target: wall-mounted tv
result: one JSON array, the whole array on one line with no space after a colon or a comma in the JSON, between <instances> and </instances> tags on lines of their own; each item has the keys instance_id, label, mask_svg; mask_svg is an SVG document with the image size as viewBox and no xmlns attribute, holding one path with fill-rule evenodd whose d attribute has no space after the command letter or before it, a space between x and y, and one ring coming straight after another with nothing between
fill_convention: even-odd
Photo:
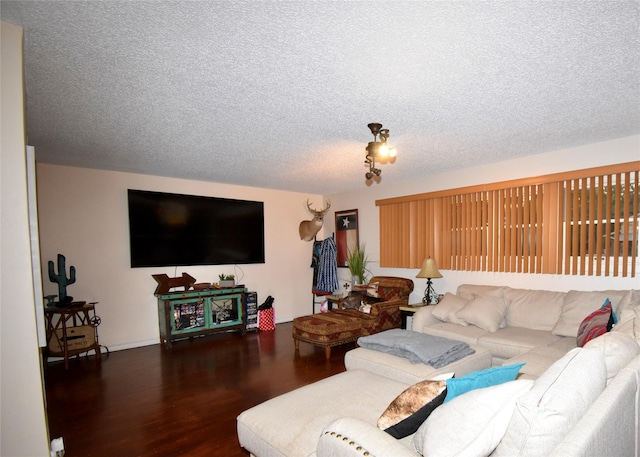
<instances>
[{"instance_id":1,"label":"wall-mounted tv","mask_svg":"<svg viewBox=\"0 0 640 457\"><path fill-rule=\"evenodd\" d=\"M165 193L128 189L128 198L131 267L185 266L190 265L251 264L265 262L264 237L264 202Z\"/></svg>"}]
</instances>

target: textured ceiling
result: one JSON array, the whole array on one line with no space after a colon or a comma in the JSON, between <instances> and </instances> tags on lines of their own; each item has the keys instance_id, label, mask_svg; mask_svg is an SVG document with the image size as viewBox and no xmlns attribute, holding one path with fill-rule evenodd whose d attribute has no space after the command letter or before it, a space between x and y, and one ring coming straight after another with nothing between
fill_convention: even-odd
<instances>
[{"instance_id":1,"label":"textured ceiling","mask_svg":"<svg viewBox=\"0 0 640 457\"><path fill-rule=\"evenodd\" d=\"M390 141L399 151L395 163L381 165L383 183L424 176L448 170L586 144L640 133L640 10L638 1L579 1L421 2L235 1L1 1L1 20L24 26L24 40L28 138L41 162L315 193L331 193L365 188L364 147L372 138L366 124L378 121L391 131Z\"/></svg>"}]
</instances>

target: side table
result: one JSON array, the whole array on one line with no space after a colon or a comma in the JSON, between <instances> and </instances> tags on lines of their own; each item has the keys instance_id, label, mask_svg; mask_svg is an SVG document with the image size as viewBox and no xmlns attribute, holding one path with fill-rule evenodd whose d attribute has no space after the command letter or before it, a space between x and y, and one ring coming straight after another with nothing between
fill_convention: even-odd
<instances>
[{"instance_id":1,"label":"side table","mask_svg":"<svg viewBox=\"0 0 640 457\"><path fill-rule=\"evenodd\" d=\"M325 297L327 299L328 303L328 310L332 310L334 305L334 304L339 308L341 308L341 303L344 297L340 296L333 295L329 295Z\"/></svg>"},{"instance_id":2,"label":"side table","mask_svg":"<svg viewBox=\"0 0 640 457\"><path fill-rule=\"evenodd\" d=\"M316 304L321 305L326 299L327 303L327 308L329 311L333 309L334 305L341 309L341 303L344 297L327 293L323 293L314 291L313 298L313 303L312 314L316 314L315 309Z\"/></svg>"},{"instance_id":3,"label":"side table","mask_svg":"<svg viewBox=\"0 0 640 457\"><path fill-rule=\"evenodd\" d=\"M47 357L64 357L65 369L68 369L69 358L89 351L94 350L97 358L101 358L101 346L98 341L98 337L96 327L100 324L100 319L95 313L95 304L98 302L88 303L79 302L76 306L73 302L70 306L60 308L53 306L45 307L47 348Z\"/></svg>"},{"instance_id":4,"label":"side table","mask_svg":"<svg viewBox=\"0 0 640 457\"><path fill-rule=\"evenodd\" d=\"M408 317L412 317L417 310L425 306L430 306L421 302L414 304L410 304L406 306L400 306L399 308L401 312L401 317L402 321L401 328L403 329L407 329L407 321Z\"/></svg>"}]
</instances>

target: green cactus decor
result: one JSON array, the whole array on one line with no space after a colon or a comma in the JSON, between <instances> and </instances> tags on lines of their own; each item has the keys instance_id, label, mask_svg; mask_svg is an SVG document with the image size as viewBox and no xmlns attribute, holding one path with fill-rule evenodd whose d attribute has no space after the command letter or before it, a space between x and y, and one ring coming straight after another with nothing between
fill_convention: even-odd
<instances>
[{"instance_id":1,"label":"green cactus decor","mask_svg":"<svg viewBox=\"0 0 640 457\"><path fill-rule=\"evenodd\" d=\"M58 254L57 258L58 270L57 275L54 271L54 265L53 261L48 261L48 272L50 281L58 284L58 292L59 302L62 303L72 300L72 297L67 297L66 289L68 285L75 283L76 278L75 273L75 267L70 265L69 278L66 277L66 260L64 255Z\"/></svg>"}]
</instances>

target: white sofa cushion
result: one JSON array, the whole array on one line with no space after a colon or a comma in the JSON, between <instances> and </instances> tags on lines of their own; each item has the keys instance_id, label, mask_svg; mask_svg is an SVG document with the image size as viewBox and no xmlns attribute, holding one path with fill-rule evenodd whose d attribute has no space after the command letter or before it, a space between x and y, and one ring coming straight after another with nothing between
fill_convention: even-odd
<instances>
[{"instance_id":1,"label":"white sofa cushion","mask_svg":"<svg viewBox=\"0 0 640 457\"><path fill-rule=\"evenodd\" d=\"M637 355L640 354L640 346L636 340L631 336L622 332L608 332L588 342L584 347L597 348L602 348L604 353L607 372L607 383L625 366Z\"/></svg>"},{"instance_id":2,"label":"white sofa cushion","mask_svg":"<svg viewBox=\"0 0 640 457\"><path fill-rule=\"evenodd\" d=\"M337 374L270 399L243 412L237 417L237 431L240 445L253 454L262 457L303 456L314 455L319 437L324 427L333 420L346 416L357 418L375 424L380 414L394 398L407 388L406 384L367 371L352 370Z\"/></svg>"},{"instance_id":3,"label":"white sofa cushion","mask_svg":"<svg viewBox=\"0 0 640 457\"><path fill-rule=\"evenodd\" d=\"M476 345L479 337L486 335L487 331L473 325L465 326L443 322L432 324L423 328L423 333L465 342L472 345Z\"/></svg>"},{"instance_id":4,"label":"white sofa cushion","mask_svg":"<svg viewBox=\"0 0 640 457\"><path fill-rule=\"evenodd\" d=\"M537 346L528 351L513 357L502 363L504 365L525 362L525 366L520 371L521 375L520 378L531 379L536 379L544 372L555 362L560 359L568 352L576 347L576 338L563 337L559 337L559 339L545 346Z\"/></svg>"},{"instance_id":5,"label":"white sofa cushion","mask_svg":"<svg viewBox=\"0 0 640 457\"><path fill-rule=\"evenodd\" d=\"M636 290L629 290L622 298L619 303L613 303L613 310L617 317L619 318L628 310L636 308L640 308L640 291Z\"/></svg>"},{"instance_id":6,"label":"white sofa cushion","mask_svg":"<svg viewBox=\"0 0 640 457\"><path fill-rule=\"evenodd\" d=\"M472 299L460 310L456 312L456 317L463 320L469 324L471 324L493 333L499 329L503 321L509 304L508 300L500 297L484 296L477 296Z\"/></svg>"},{"instance_id":7,"label":"white sofa cushion","mask_svg":"<svg viewBox=\"0 0 640 457\"><path fill-rule=\"evenodd\" d=\"M514 289L507 288L504 295L510 302L506 317L507 326L522 327L537 330L543 330L550 331L559 319L566 293L542 290Z\"/></svg>"},{"instance_id":8,"label":"white sofa cushion","mask_svg":"<svg viewBox=\"0 0 640 457\"><path fill-rule=\"evenodd\" d=\"M362 369L411 385L426 379L436 379L436 377L445 373L454 372L457 377L476 371L490 367L492 362L492 357L488 350L474 345L469 346L476 352L438 369L422 363L413 364L408 359L394 356L390 354L361 347L348 351L345 355L344 360L345 368L349 370Z\"/></svg>"},{"instance_id":9,"label":"white sofa cushion","mask_svg":"<svg viewBox=\"0 0 640 457\"><path fill-rule=\"evenodd\" d=\"M579 420L604 389L606 381L606 371L604 354L601 348L576 348L557 361L536 380L530 391L517 400L515 409L504 437L494 452L493 457L508 457L525 456L530 457L547 456Z\"/></svg>"},{"instance_id":10,"label":"white sofa cushion","mask_svg":"<svg viewBox=\"0 0 640 457\"><path fill-rule=\"evenodd\" d=\"M581 322L589 315L601 307L608 297L615 308L627 292L618 290L596 291L575 291L571 290L566 294L559 319L553 327L552 332L557 335L570 337L571 336L576 336Z\"/></svg>"},{"instance_id":11,"label":"white sofa cushion","mask_svg":"<svg viewBox=\"0 0 640 457\"><path fill-rule=\"evenodd\" d=\"M613 333L621 333L626 334L632 337L640 344L640 309L638 308L624 310L617 325L614 326L612 330Z\"/></svg>"},{"instance_id":12,"label":"white sofa cushion","mask_svg":"<svg viewBox=\"0 0 640 457\"><path fill-rule=\"evenodd\" d=\"M418 430L413 438L414 449L425 457L464 456L488 456L496 447L507 429L517 398L531 389L533 382L529 380L518 380L472 391L460 396L437 408Z\"/></svg>"},{"instance_id":13,"label":"white sofa cushion","mask_svg":"<svg viewBox=\"0 0 640 457\"><path fill-rule=\"evenodd\" d=\"M550 457L589 457L618 456L623 457L638 456L638 449L637 444L640 431L638 424L638 400L640 368L640 356L633 360L608 384L606 389L602 392L579 421L554 449Z\"/></svg>"},{"instance_id":14,"label":"white sofa cushion","mask_svg":"<svg viewBox=\"0 0 640 457\"><path fill-rule=\"evenodd\" d=\"M502 364L507 365L518 363L526 363L520 370L521 378L532 379L537 379L555 362L563 357L568 351L561 349L550 346L539 346L509 359Z\"/></svg>"},{"instance_id":15,"label":"white sofa cushion","mask_svg":"<svg viewBox=\"0 0 640 457\"><path fill-rule=\"evenodd\" d=\"M505 292L509 288L504 286L479 285L471 284L462 284L457 287L456 295L457 295L467 300L471 300L477 296L503 297Z\"/></svg>"},{"instance_id":16,"label":"white sofa cushion","mask_svg":"<svg viewBox=\"0 0 640 457\"><path fill-rule=\"evenodd\" d=\"M576 347L577 347L577 339L574 335L573 337L561 337L557 340L547 345L554 348L563 350L564 354L568 352Z\"/></svg>"},{"instance_id":17,"label":"white sofa cushion","mask_svg":"<svg viewBox=\"0 0 640 457\"><path fill-rule=\"evenodd\" d=\"M468 325L463 319L457 317L456 312L462 309L468 302L468 300L450 293L446 293L442 300L435 306L431 314L442 321L453 323L453 324Z\"/></svg>"},{"instance_id":18,"label":"white sofa cushion","mask_svg":"<svg viewBox=\"0 0 640 457\"><path fill-rule=\"evenodd\" d=\"M507 359L523 353L535 347L549 344L561 338L548 331L539 330L517 327L505 327L492 333L488 333L478 338L478 344L490 351L494 357Z\"/></svg>"}]
</instances>

